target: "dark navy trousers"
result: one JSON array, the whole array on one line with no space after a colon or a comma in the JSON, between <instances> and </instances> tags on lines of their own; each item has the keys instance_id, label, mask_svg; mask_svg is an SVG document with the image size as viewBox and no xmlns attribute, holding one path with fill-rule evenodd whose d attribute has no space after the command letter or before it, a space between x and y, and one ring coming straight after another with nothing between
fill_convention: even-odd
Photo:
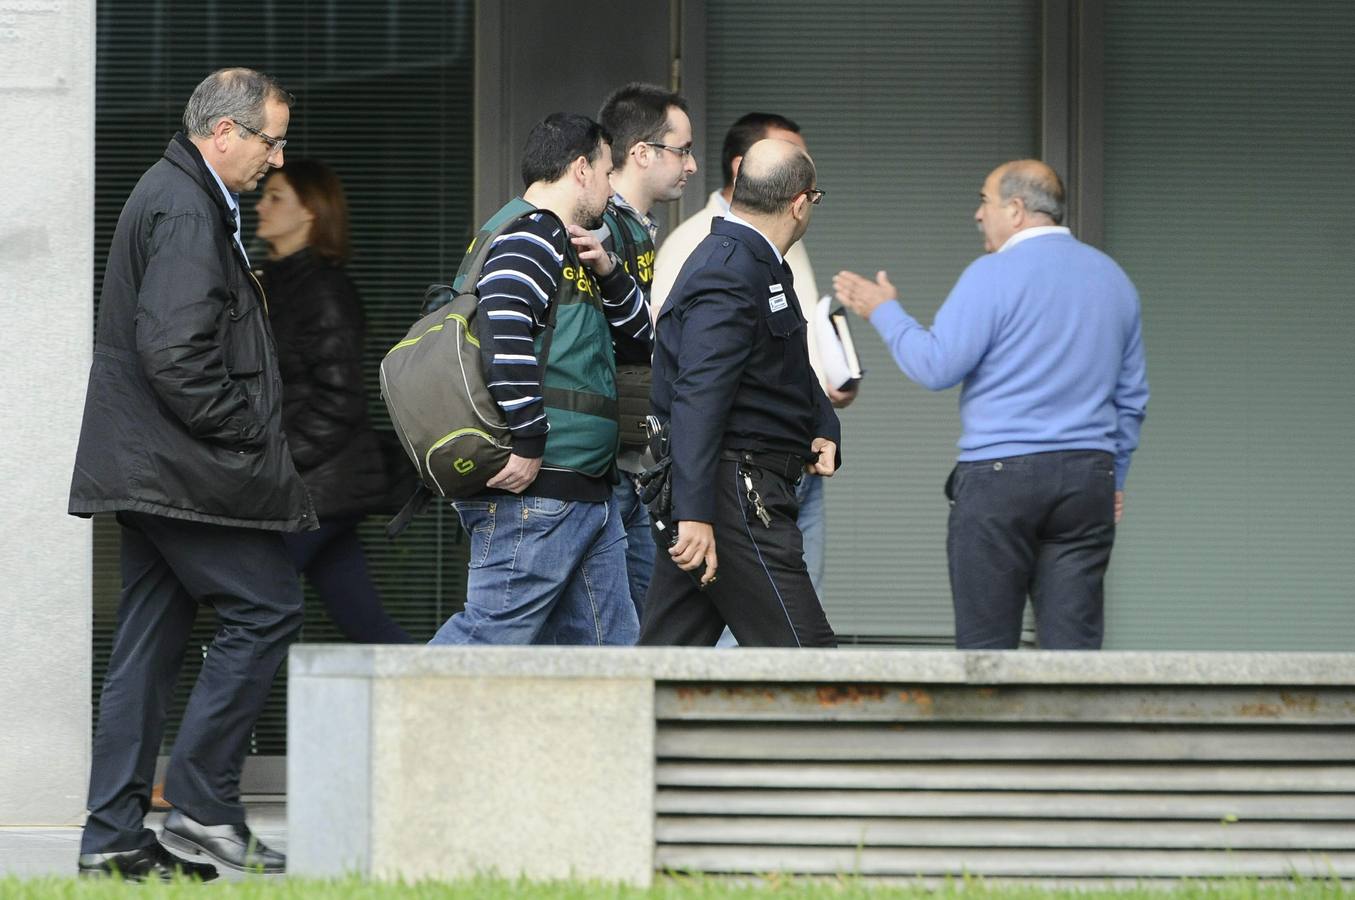
<instances>
[{"instance_id":1,"label":"dark navy trousers","mask_svg":"<svg viewBox=\"0 0 1355 900\"><path fill-rule=\"evenodd\" d=\"M156 835L143 826L167 713L199 605L210 605L221 619L188 702L170 760L165 783L165 798L190 817L208 825L244 822L238 782L253 728L275 676L302 624L302 593L296 572L278 533L180 520L124 511L120 515L122 590L111 657L103 688L93 746L88 819L82 836L81 853L116 852L153 844Z\"/></svg>"},{"instance_id":2,"label":"dark navy trousers","mask_svg":"<svg viewBox=\"0 0 1355 900\"><path fill-rule=\"evenodd\" d=\"M797 524L799 505L795 484L781 475L756 467L747 467L753 485L769 514L769 526L762 523L751 504L738 461L720 460L712 477L716 499L714 527L718 565L716 581L700 590L697 572L682 571L668 555L669 533L655 530L656 557L641 625L640 645L714 646L727 624L741 647L834 647L838 644L806 569L801 533Z\"/></svg>"},{"instance_id":3,"label":"dark navy trousers","mask_svg":"<svg viewBox=\"0 0 1355 900\"><path fill-rule=\"evenodd\" d=\"M318 530L283 535L284 543L295 568L309 579L332 620L346 639L358 643L412 643L413 639L387 612L371 576L362 543L356 530L363 517L354 516L322 521Z\"/></svg>"},{"instance_id":4,"label":"dark navy trousers","mask_svg":"<svg viewBox=\"0 0 1355 900\"><path fill-rule=\"evenodd\" d=\"M1116 531L1113 519L1115 480L1113 457L1106 451L1072 450L958 463L945 489L951 501L947 545L958 649L1013 649L1018 646L1027 595L1033 605L1038 646L1042 649L1100 649L1104 633L1103 584Z\"/></svg>"}]
</instances>

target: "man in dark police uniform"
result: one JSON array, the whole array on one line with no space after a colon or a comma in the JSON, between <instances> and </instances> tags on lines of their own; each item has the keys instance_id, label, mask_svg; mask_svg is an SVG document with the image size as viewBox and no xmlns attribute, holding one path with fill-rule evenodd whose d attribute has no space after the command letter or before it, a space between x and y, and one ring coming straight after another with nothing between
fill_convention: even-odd
<instances>
[{"instance_id":1,"label":"man in dark police uniform","mask_svg":"<svg viewBox=\"0 0 1355 900\"><path fill-rule=\"evenodd\" d=\"M746 154L734 187L730 216L713 220L710 233L689 257L658 317L652 400L656 417L669 425L671 512L654 526L660 548L642 622L641 645L714 645L726 623L742 646L836 646L836 639L805 569L795 487L805 471L830 476L838 465L839 422L809 363L804 320L783 255L807 230L813 206L821 200L813 162L801 147L772 138L754 144Z\"/></svg>"}]
</instances>

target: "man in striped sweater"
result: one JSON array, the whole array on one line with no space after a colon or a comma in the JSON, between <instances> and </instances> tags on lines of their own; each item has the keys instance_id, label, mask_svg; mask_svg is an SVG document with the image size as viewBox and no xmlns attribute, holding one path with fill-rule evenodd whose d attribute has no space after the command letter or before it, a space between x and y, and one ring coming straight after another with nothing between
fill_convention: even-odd
<instances>
[{"instance_id":1,"label":"man in striped sweater","mask_svg":"<svg viewBox=\"0 0 1355 900\"><path fill-rule=\"evenodd\" d=\"M643 295L614 254L605 251L590 230L598 227L610 193L611 141L600 125L584 116L556 113L539 123L529 135L521 167L525 192L497 215L513 220L493 241L477 287L482 318L481 349L493 396L507 418L513 441L511 459L481 494L454 504L472 543L466 608L449 619L432 639L433 644L633 644L638 636L638 622L626 579L625 532L612 495L617 447L615 362L648 362L652 349L652 327Z\"/></svg>"}]
</instances>

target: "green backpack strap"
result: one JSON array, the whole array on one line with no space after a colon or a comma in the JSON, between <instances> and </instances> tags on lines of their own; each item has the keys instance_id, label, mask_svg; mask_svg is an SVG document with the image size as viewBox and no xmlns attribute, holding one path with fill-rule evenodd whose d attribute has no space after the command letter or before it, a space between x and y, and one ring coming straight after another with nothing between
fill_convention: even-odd
<instances>
[{"instance_id":1,"label":"green backpack strap","mask_svg":"<svg viewBox=\"0 0 1355 900\"><path fill-rule=\"evenodd\" d=\"M520 197L514 197L482 225L481 229L468 247L451 285L455 294L469 292L465 286L468 280L473 291L494 239L504 232L518 219L535 212L543 212L558 220L558 216L548 210L542 210Z\"/></svg>"},{"instance_id":2,"label":"green backpack strap","mask_svg":"<svg viewBox=\"0 0 1355 900\"><path fill-rule=\"evenodd\" d=\"M603 215L604 222L611 234L620 236L622 246L618 248L624 255L628 272L639 285L639 270L638 248L634 241L630 227L620 219L618 211L609 203Z\"/></svg>"},{"instance_id":3,"label":"green backpack strap","mask_svg":"<svg viewBox=\"0 0 1355 900\"><path fill-rule=\"evenodd\" d=\"M565 249L564 256L567 262L573 255L568 232L559 216L551 210L537 207L519 196L507 203L486 222L468 248L449 290L442 286L430 286L429 304L424 307L426 312L448 302L458 295L474 292L494 239L507 231L518 220L531 214L542 214L555 220L565 235ZM562 277L555 296L549 301L540 359L540 379L544 385L546 365L555 328L559 292L564 283ZM437 287L443 287L438 293L439 303L433 303L432 290Z\"/></svg>"}]
</instances>

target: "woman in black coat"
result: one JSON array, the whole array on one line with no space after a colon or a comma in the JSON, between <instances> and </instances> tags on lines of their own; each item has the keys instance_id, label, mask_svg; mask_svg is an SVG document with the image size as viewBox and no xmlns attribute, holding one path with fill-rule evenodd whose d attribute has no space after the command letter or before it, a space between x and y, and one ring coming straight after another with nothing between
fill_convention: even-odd
<instances>
[{"instance_id":1,"label":"woman in black coat","mask_svg":"<svg viewBox=\"0 0 1355 900\"><path fill-rule=\"evenodd\" d=\"M269 258L259 274L266 292L283 385L282 423L295 465L310 492L320 524L320 530L284 536L296 567L311 581L337 626L349 640L367 643L404 643L413 640L385 611L372 580L356 529L363 517L379 505L388 491L377 435L370 425L362 376L363 314L356 288L342 268L349 255L349 226L346 199L337 175L319 161L292 160L268 177L258 207L257 237L269 245Z\"/></svg>"}]
</instances>

